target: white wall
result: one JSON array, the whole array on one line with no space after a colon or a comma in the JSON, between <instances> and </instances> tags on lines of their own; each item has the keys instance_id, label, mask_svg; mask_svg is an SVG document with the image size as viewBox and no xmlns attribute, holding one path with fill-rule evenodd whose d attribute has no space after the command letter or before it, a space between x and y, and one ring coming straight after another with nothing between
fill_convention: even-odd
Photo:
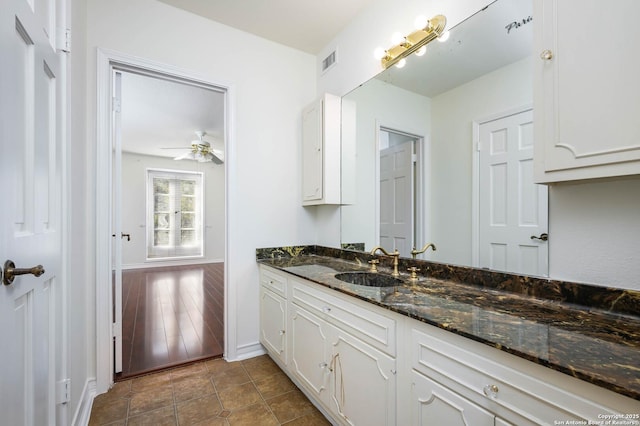
<instances>
[{"instance_id":1,"label":"white wall","mask_svg":"<svg viewBox=\"0 0 640 426\"><path fill-rule=\"evenodd\" d=\"M228 310L235 325L227 339L231 346L226 356L232 358L242 357L258 349L258 278L255 254L256 247L314 243L316 237L312 214L303 209L300 202L299 168L300 112L315 96L315 58L305 53L282 46L180 10L154 0L89 0L87 4L87 82L85 91L87 112L86 156L92 164L95 153L96 48L107 49L180 68L211 82L232 86L231 135L227 156L228 178L228 216L229 243L227 255L227 272L228 287L233 294ZM83 207L91 219L95 214L95 198L90 198ZM95 174L91 168L81 177L86 177L88 188L95 186ZM94 289L89 289L88 300L95 296ZM88 348L96 347L93 335ZM81 257L91 264L91 255ZM84 144L86 140L76 140L76 144ZM95 353L88 356L95 360ZM93 228L90 222L88 232Z\"/></svg>"},{"instance_id":2,"label":"white wall","mask_svg":"<svg viewBox=\"0 0 640 426\"><path fill-rule=\"evenodd\" d=\"M88 381L95 377L95 301L95 294L91 284L95 282L95 267L92 255L95 244L94 232L91 233L95 212L91 207L91 198L90 176L93 160L89 155L86 124L89 117L87 113L87 96L86 1L71 1L71 19L73 52L69 55L70 63L68 80L69 96L69 150L67 154L69 167L69 199L68 218L70 225L68 260L71 273L68 278L68 305L68 339L67 364L71 386L68 413L70 421L80 408Z\"/></svg>"},{"instance_id":3,"label":"white wall","mask_svg":"<svg viewBox=\"0 0 640 426\"><path fill-rule=\"evenodd\" d=\"M549 237L550 251L550 275L555 278L629 289L640 290L640 177L634 177L549 186L550 222Z\"/></svg>"},{"instance_id":4,"label":"white wall","mask_svg":"<svg viewBox=\"0 0 640 426\"><path fill-rule=\"evenodd\" d=\"M201 163L193 161L178 161L168 158L128 153L122 153L122 232L130 234L131 240L122 239L122 264L125 269L156 266L159 262L146 260L147 249L146 242L147 168L199 172L203 173L204 195L205 202L203 223L204 229L204 258L187 261L162 261L163 266L173 263L210 262L224 262L225 209L224 188L224 166L211 163Z\"/></svg>"},{"instance_id":5,"label":"white wall","mask_svg":"<svg viewBox=\"0 0 640 426\"><path fill-rule=\"evenodd\" d=\"M477 120L532 104L532 68L531 59L525 59L506 66L465 84L432 98L432 120L431 149L432 157L431 184L432 240L439 249L430 258L441 262L465 265L472 265L472 166L473 152L472 121Z\"/></svg>"}]
</instances>

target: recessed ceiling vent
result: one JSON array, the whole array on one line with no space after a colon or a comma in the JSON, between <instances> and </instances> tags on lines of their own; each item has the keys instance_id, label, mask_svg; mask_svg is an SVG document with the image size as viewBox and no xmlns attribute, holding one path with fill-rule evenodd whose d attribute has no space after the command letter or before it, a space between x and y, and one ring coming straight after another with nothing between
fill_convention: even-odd
<instances>
[{"instance_id":1,"label":"recessed ceiling vent","mask_svg":"<svg viewBox=\"0 0 640 426\"><path fill-rule=\"evenodd\" d=\"M321 72L324 73L337 63L337 50L333 50L328 56L323 59L322 63Z\"/></svg>"}]
</instances>

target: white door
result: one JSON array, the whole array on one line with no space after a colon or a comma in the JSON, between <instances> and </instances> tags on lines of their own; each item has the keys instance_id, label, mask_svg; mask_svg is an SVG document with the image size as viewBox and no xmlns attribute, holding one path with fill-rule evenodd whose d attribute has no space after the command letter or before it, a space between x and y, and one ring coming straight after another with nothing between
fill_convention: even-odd
<instances>
[{"instance_id":1,"label":"white door","mask_svg":"<svg viewBox=\"0 0 640 426\"><path fill-rule=\"evenodd\" d=\"M414 141L411 140L380 150L380 245L389 251L397 248L401 256L409 257L414 241L414 202L413 153Z\"/></svg>"},{"instance_id":2,"label":"white door","mask_svg":"<svg viewBox=\"0 0 640 426\"><path fill-rule=\"evenodd\" d=\"M16 276L12 283L0 283L0 339L2 346L0 369L0 423L8 425L51 425L63 422L64 407L56 402L56 384L64 370L64 361L61 356L65 345L62 320L64 284L60 276L62 260L62 185L63 137L65 130L65 79L62 53L56 50L57 2L40 0L3 0L0 9L0 31L2 66L0 82L0 184L3 205L0 209L0 266L11 259L18 268L29 268L31 273ZM42 265L45 273L38 269L36 265ZM67 397L60 393L61 403Z\"/></svg>"},{"instance_id":3,"label":"white door","mask_svg":"<svg viewBox=\"0 0 640 426\"><path fill-rule=\"evenodd\" d=\"M114 373L122 373L122 272L122 173L122 117L121 104L122 72L113 70L113 86L114 90L113 103L113 122L112 177L112 234L113 238L112 255L112 272L114 305L113 310L114 362Z\"/></svg>"},{"instance_id":4,"label":"white door","mask_svg":"<svg viewBox=\"0 0 640 426\"><path fill-rule=\"evenodd\" d=\"M329 380L329 339L332 329L330 325L313 314L304 309L292 303L290 313L290 351L291 355L290 366L293 373L306 389L317 399L323 403L327 404L329 400L327 384Z\"/></svg>"},{"instance_id":5,"label":"white door","mask_svg":"<svg viewBox=\"0 0 640 426\"><path fill-rule=\"evenodd\" d=\"M331 337L332 355L330 364L331 384L330 388L331 396L331 408L341 416L349 425L366 425L370 426L395 424L396 414L396 360L364 343L358 339L338 329L334 329L336 335Z\"/></svg>"},{"instance_id":6,"label":"white door","mask_svg":"<svg viewBox=\"0 0 640 426\"><path fill-rule=\"evenodd\" d=\"M533 180L533 113L531 109L484 123L479 126L479 266L497 270L523 274L542 276L548 275L548 247L546 237L548 230L548 203L546 186L535 184Z\"/></svg>"}]
</instances>

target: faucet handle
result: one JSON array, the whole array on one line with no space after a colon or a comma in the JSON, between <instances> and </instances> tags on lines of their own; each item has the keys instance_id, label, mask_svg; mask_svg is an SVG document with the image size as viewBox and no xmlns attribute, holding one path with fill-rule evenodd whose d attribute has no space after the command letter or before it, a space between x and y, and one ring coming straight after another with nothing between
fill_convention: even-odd
<instances>
[{"instance_id":1,"label":"faucet handle","mask_svg":"<svg viewBox=\"0 0 640 426\"><path fill-rule=\"evenodd\" d=\"M377 259L373 259L367 262L371 265L370 272L378 272L377 267L380 261Z\"/></svg>"},{"instance_id":2,"label":"faucet handle","mask_svg":"<svg viewBox=\"0 0 640 426\"><path fill-rule=\"evenodd\" d=\"M420 270L419 268L415 267L411 267L407 269L411 274L409 278L412 281L417 281L418 279L417 271L418 273Z\"/></svg>"}]
</instances>

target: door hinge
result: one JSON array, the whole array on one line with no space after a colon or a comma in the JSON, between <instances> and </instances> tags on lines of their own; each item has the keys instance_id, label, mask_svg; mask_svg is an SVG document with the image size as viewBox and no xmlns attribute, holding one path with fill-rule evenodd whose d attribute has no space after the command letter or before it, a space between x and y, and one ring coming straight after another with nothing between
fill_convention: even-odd
<instances>
[{"instance_id":1,"label":"door hinge","mask_svg":"<svg viewBox=\"0 0 640 426\"><path fill-rule=\"evenodd\" d=\"M119 98L113 97L113 101L112 103L114 112L119 113L121 112L121 101Z\"/></svg>"},{"instance_id":2,"label":"door hinge","mask_svg":"<svg viewBox=\"0 0 640 426\"><path fill-rule=\"evenodd\" d=\"M70 400L70 379L67 378L57 382L56 397L56 404L67 404Z\"/></svg>"},{"instance_id":3,"label":"door hinge","mask_svg":"<svg viewBox=\"0 0 640 426\"><path fill-rule=\"evenodd\" d=\"M122 334L122 330L121 326L117 323L112 323L112 338L115 339L121 338Z\"/></svg>"},{"instance_id":4,"label":"door hinge","mask_svg":"<svg viewBox=\"0 0 640 426\"><path fill-rule=\"evenodd\" d=\"M71 28L59 28L58 32L57 45L58 50L67 53L71 52Z\"/></svg>"}]
</instances>

